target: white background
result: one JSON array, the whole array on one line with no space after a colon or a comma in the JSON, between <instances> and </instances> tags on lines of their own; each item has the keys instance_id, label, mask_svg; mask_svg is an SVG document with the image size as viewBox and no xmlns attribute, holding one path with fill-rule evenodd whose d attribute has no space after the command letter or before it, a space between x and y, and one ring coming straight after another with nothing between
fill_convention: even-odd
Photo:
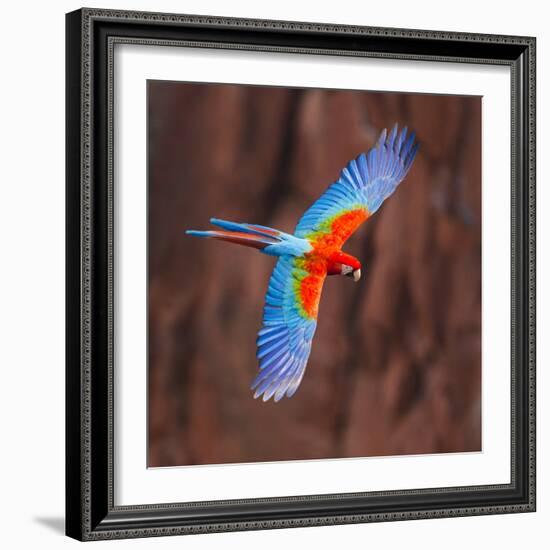
<instances>
[{"instance_id":1,"label":"white background","mask_svg":"<svg viewBox=\"0 0 550 550\"><path fill-rule=\"evenodd\" d=\"M64 504L64 104L64 12L81 7L78 2L61 1L53 4L26 1L23 8L3 7L1 112L0 125L2 144L0 219L0 242L3 256L0 291L2 370L0 409L1 428L0 489L0 512L3 548L54 548L78 544L62 536ZM544 1L503 2L486 4L468 0L442 8L441 2L394 0L391 4L343 1L332 3L283 1L263 3L241 1L106 1L105 3L87 2L88 6L195 13L461 31L535 35L538 39L538 97L548 97L549 17L543 12ZM481 548L485 545L501 549L530 545L537 549L546 544L550 505L548 474L538 468L538 513L529 514L300 529L101 543L112 546L150 548L154 546L197 548L239 547L256 548L312 546L319 548L349 547L390 548ZM550 299L543 281L550 279L548 256L541 253L547 244L550 222L542 215L550 197L544 183L550 180L550 173L542 153L550 146L544 126L550 123L548 102L538 101L539 188L538 193L539 290L538 323L539 466L547 461L549 436L546 427L550 408L543 398L549 389L544 365L549 363L548 344L544 342Z\"/></svg>"},{"instance_id":2,"label":"white background","mask_svg":"<svg viewBox=\"0 0 550 550\"><path fill-rule=\"evenodd\" d=\"M192 501L371 491L506 483L510 482L510 258L510 194L503 192L510 179L510 68L504 67L338 57L207 50L127 45L118 45L115 49L116 74L114 99L116 220L115 303L116 334L114 399L115 407L115 504L124 505L163 502ZM146 78L162 80L222 81L272 85L336 87L367 90L375 82L378 90L478 95L483 97L482 122L482 275L483 289L482 312L482 452L438 454L429 456L376 457L341 460L324 460L146 469L147 440L146 249L143 245L146 235ZM491 200L501 194L500 201Z\"/></svg>"}]
</instances>

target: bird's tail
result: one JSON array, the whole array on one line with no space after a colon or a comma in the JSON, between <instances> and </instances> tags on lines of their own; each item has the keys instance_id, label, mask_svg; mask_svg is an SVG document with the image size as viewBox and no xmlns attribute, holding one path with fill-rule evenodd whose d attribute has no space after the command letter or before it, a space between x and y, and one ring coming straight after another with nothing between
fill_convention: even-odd
<instances>
[{"instance_id":1,"label":"bird's tail","mask_svg":"<svg viewBox=\"0 0 550 550\"><path fill-rule=\"evenodd\" d=\"M187 230L186 233L190 235L207 238L211 238L264 250L267 246L280 243L283 235L280 231L268 227L244 223L239 223L211 218L210 222L224 230L215 230L205 231Z\"/></svg>"}]
</instances>

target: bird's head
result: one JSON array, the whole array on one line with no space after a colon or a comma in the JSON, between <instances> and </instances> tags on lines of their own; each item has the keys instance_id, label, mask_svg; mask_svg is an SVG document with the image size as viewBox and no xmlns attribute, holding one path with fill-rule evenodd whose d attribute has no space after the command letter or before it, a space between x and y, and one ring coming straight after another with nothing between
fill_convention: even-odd
<instances>
[{"instance_id":1,"label":"bird's head","mask_svg":"<svg viewBox=\"0 0 550 550\"><path fill-rule=\"evenodd\" d=\"M330 256L328 267L328 275L343 275L352 278L356 282L360 281L361 273L361 263L353 256L340 252L336 252Z\"/></svg>"}]
</instances>

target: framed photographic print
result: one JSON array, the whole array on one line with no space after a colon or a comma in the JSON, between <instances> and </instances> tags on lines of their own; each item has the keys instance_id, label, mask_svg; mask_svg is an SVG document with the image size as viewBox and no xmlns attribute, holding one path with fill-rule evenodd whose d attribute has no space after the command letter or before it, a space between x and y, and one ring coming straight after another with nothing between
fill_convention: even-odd
<instances>
[{"instance_id":1,"label":"framed photographic print","mask_svg":"<svg viewBox=\"0 0 550 550\"><path fill-rule=\"evenodd\" d=\"M67 14L67 535L87 540L534 511L535 505L535 38L87 9Z\"/></svg>"}]
</instances>

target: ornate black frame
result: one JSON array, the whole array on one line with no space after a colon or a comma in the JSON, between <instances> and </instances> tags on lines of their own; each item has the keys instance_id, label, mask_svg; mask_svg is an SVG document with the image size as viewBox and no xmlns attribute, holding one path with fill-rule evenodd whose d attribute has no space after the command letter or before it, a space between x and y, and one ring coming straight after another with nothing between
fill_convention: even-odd
<instances>
[{"instance_id":1,"label":"ornate black frame","mask_svg":"<svg viewBox=\"0 0 550 550\"><path fill-rule=\"evenodd\" d=\"M67 243L66 478L66 535L85 540L321 525L535 511L535 38L488 35L183 15L82 9L66 15L67 113ZM113 345L112 302L113 249L112 94L114 44L125 43L261 50L344 56L363 56L508 65L512 80L511 142L512 243L511 254L512 276L512 396L511 419L512 439L511 484L501 485L240 500L219 502L156 504L116 507L113 498L112 349Z\"/></svg>"}]
</instances>

